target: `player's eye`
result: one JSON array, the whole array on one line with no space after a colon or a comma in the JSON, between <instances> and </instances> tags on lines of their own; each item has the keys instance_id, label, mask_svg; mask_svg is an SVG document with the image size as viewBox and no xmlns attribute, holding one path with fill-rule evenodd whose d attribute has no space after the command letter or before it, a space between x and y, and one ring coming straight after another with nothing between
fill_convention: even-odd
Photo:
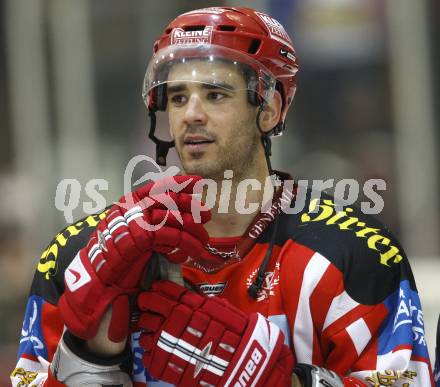
<instances>
[{"instance_id":1,"label":"player's eye","mask_svg":"<svg viewBox=\"0 0 440 387\"><path fill-rule=\"evenodd\" d=\"M213 101L219 101L223 100L223 99L228 97L228 95L224 93L216 91L210 91L207 96L208 100Z\"/></svg>"},{"instance_id":2,"label":"player's eye","mask_svg":"<svg viewBox=\"0 0 440 387\"><path fill-rule=\"evenodd\" d=\"M187 100L185 96L181 94L178 94L171 96L170 100L173 105L178 106L182 106L186 101Z\"/></svg>"}]
</instances>

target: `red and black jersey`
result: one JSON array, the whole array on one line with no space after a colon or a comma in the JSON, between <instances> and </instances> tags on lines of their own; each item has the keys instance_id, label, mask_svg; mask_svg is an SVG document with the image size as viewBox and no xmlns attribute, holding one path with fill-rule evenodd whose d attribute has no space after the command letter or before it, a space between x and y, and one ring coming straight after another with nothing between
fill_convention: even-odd
<instances>
[{"instance_id":1,"label":"red and black jersey","mask_svg":"<svg viewBox=\"0 0 440 387\"><path fill-rule=\"evenodd\" d=\"M318 199L307 190L303 209L295 208L295 196L290 206L276 207L277 211L260 214L244 236L235 238L210 238L210 245L218 250L229 250L238 245L239 259L232 258L216 269L207 269L193 261L182 268L184 279L192 288L209 297L223 297L245 312L259 312L281 328L297 362L314 364L331 369L342 375L352 375L374 386L432 386L433 380L424 333L423 315L413 276L403 249L387 229L378 221L353 207L345 207L340 211L333 198L323 195ZM48 367L64 328L57 307L57 302L64 289L64 270L80 249L86 244L102 214L90 216L68 227L58 234L43 253L38 264L27 306L20 343L17 365L11 376L14 385L38 385L46 380ZM161 381L154 381L143 367L142 350L138 343L140 333L135 331L131 336L132 355L132 378L135 386L160 385ZM272 251L264 273L263 285L254 299L247 292L254 280L272 242Z\"/></svg>"}]
</instances>

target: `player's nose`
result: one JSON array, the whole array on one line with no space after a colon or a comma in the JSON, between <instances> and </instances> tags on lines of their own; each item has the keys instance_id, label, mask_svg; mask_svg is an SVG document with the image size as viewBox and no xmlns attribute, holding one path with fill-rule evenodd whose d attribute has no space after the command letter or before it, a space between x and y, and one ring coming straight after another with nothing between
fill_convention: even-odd
<instances>
[{"instance_id":1,"label":"player's nose","mask_svg":"<svg viewBox=\"0 0 440 387\"><path fill-rule=\"evenodd\" d=\"M190 97L188 102L186 106L185 117L186 124L193 125L195 124L202 125L206 124L207 120L207 115L203 107L202 102L198 94L194 93Z\"/></svg>"}]
</instances>

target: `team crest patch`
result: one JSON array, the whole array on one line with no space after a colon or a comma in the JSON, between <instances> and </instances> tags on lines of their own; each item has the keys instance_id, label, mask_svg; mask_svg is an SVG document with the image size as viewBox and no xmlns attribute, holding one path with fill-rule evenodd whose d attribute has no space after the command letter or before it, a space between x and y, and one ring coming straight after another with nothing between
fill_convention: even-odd
<instances>
[{"instance_id":1,"label":"team crest patch","mask_svg":"<svg viewBox=\"0 0 440 387\"><path fill-rule=\"evenodd\" d=\"M271 272L264 272L264 280L262 289L257 293L256 301L261 302L268 299L270 295L271 296L275 296L275 289L279 284L279 274L280 264L278 261L275 266L275 271ZM258 267L246 278L246 285L248 289L251 286L255 279L258 272Z\"/></svg>"}]
</instances>

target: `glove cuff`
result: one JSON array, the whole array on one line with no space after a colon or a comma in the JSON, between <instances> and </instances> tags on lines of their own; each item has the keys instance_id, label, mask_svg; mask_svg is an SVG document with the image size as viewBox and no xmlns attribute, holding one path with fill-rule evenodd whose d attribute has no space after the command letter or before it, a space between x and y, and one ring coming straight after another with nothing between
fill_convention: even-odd
<instances>
[{"instance_id":1,"label":"glove cuff","mask_svg":"<svg viewBox=\"0 0 440 387\"><path fill-rule=\"evenodd\" d=\"M130 347L127 345L123 353L116 356L105 358L94 355L86 350L84 341L76 337L68 331L65 331L64 335L59 343L52 362L50 366L50 371L54 379L68 386L105 385L112 385L131 386L131 380L128 374L130 369L131 357Z\"/></svg>"}]
</instances>

